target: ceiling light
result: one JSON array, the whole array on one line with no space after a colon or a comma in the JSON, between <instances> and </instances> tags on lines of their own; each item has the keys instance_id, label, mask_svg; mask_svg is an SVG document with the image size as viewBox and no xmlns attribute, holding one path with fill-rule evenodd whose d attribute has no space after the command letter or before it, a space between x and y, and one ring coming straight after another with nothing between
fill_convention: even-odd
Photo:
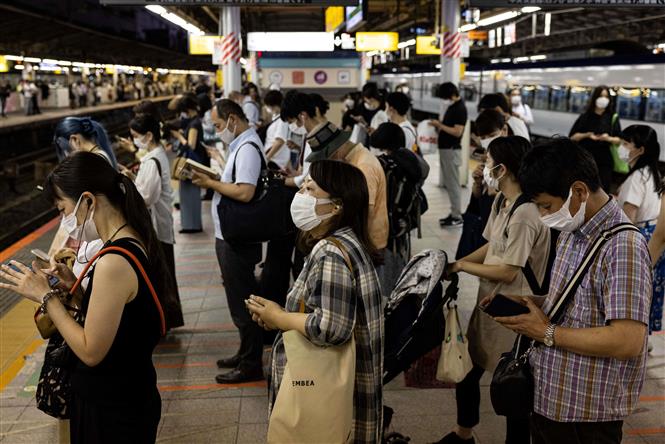
<instances>
[{"instance_id":1,"label":"ceiling light","mask_svg":"<svg viewBox=\"0 0 665 444\"><path fill-rule=\"evenodd\" d=\"M519 11L510 11L502 13L496 15L485 18L478 21L477 25L482 27L491 25L500 22L504 21L509 20L518 16L521 14Z\"/></svg>"},{"instance_id":2,"label":"ceiling light","mask_svg":"<svg viewBox=\"0 0 665 444\"><path fill-rule=\"evenodd\" d=\"M6 60L15 61L22 61L23 59L23 57L21 56L10 55L6 55L5 58Z\"/></svg>"},{"instance_id":3,"label":"ceiling light","mask_svg":"<svg viewBox=\"0 0 665 444\"><path fill-rule=\"evenodd\" d=\"M204 35L205 33L195 25L175 14L167 11L164 7L156 5L149 5L144 7L148 10L158 15L164 19L188 31L189 33L197 35Z\"/></svg>"},{"instance_id":4,"label":"ceiling light","mask_svg":"<svg viewBox=\"0 0 665 444\"><path fill-rule=\"evenodd\" d=\"M547 58L547 56L545 55L535 55L530 57L530 60L534 61L539 60L543 60Z\"/></svg>"},{"instance_id":5,"label":"ceiling light","mask_svg":"<svg viewBox=\"0 0 665 444\"><path fill-rule=\"evenodd\" d=\"M398 43L397 47L399 48L397 49L402 49L410 46L414 46L416 44L416 40L415 39L411 39L406 41Z\"/></svg>"},{"instance_id":6,"label":"ceiling light","mask_svg":"<svg viewBox=\"0 0 665 444\"><path fill-rule=\"evenodd\" d=\"M521 8L521 12L526 14L536 12L542 9L540 8L542 7L533 6L531 7L523 7Z\"/></svg>"},{"instance_id":7,"label":"ceiling light","mask_svg":"<svg viewBox=\"0 0 665 444\"><path fill-rule=\"evenodd\" d=\"M36 63L40 63L41 61L41 59L40 58L28 57L23 58L24 62Z\"/></svg>"},{"instance_id":8,"label":"ceiling light","mask_svg":"<svg viewBox=\"0 0 665 444\"><path fill-rule=\"evenodd\" d=\"M518 57L513 59L513 62L516 63L527 61L529 60L529 57Z\"/></svg>"},{"instance_id":9,"label":"ceiling light","mask_svg":"<svg viewBox=\"0 0 665 444\"><path fill-rule=\"evenodd\" d=\"M491 59L490 63L493 64L499 63L501 61L498 59Z\"/></svg>"},{"instance_id":10,"label":"ceiling light","mask_svg":"<svg viewBox=\"0 0 665 444\"><path fill-rule=\"evenodd\" d=\"M465 24L460 27L458 31L461 32L467 32L476 29L478 25L474 24Z\"/></svg>"},{"instance_id":11,"label":"ceiling light","mask_svg":"<svg viewBox=\"0 0 665 444\"><path fill-rule=\"evenodd\" d=\"M22 70L24 69L24 65L17 64L13 67L17 70Z\"/></svg>"}]
</instances>

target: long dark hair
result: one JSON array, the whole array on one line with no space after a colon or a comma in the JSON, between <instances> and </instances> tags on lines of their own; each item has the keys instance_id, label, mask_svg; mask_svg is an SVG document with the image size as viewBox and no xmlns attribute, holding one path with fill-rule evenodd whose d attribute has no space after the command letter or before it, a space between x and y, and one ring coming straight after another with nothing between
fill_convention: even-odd
<instances>
[{"instance_id":1,"label":"long dark hair","mask_svg":"<svg viewBox=\"0 0 665 444\"><path fill-rule=\"evenodd\" d=\"M531 150L531 145L528 140L520 136L509 136L505 137L499 137L493 140L488 147L488 152L494 161L494 166L503 164L509 172L517 179L521 166L522 160L527 152Z\"/></svg>"},{"instance_id":2,"label":"long dark hair","mask_svg":"<svg viewBox=\"0 0 665 444\"><path fill-rule=\"evenodd\" d=\"M309 174L312 179L320 188L328 193L334 202L341 202L342 210L340 214L332 219L328 231L322 238L329 236L337 230L346 227L351 228L366 251L375 263L379 260L378 252L371 243L368 229L369 195L367 184L363 173L355 167L347 163L333 160L321 160L311 164ZM315 239L306 232L301 232L297 243L302 252L308 254L319 239Z\"/></svg>"},{"instance_id":3,"label":"long dark hair","mask_svg":"<svg viewBox=\"0 0 665 444\"><path fill-rule=\"evenodd\" d=\"M630 174L642 168L647 167L651 172L654 182L654 190L660 194L663 192L663 186L662 179L659 168L660 146L657 137L656 131L648 125L631 125L623 130L621 136L622 139L634 144L636 148L644 147L644 153L640 155L635 164L630 170Z\"/></svg>"},{"instance_id":4,"label":"long dark hair","mask_svg":"<svg viewBox=\"0 0 665 444\"><path fill-rule=\"evenodd\" d=\"M101 156L87 152L76 152L59 164L47 177L44 184L44 193L47 198L54 201L58 199L67 198L77 201L84 192L105 196L113 207L121 211L129 226L136 231L145 248L149 263L151 280L165 312L168 312L167 306L173 303L172 295L174 294L171 279L164 279L171 274L166 265L166 260L152 224L150 215L143 199L131 179L117 172Z\"/></svg>"},{"instance_id":5,"label":"long dark hair","mask_svg":"<svg viewBox=\"0 0 665 444\"><path fill-rule=\"evenodd\" d=\"M71 147L69 147L69 138L74 134L79 134L86 139L94 142L106 153L110 160L113 168L117 168L117 161L106 131L100 123L88 117L66 117L57 124L54 133L54 140L56 147L56 155L61 162L71 151ZM59 141L57 139L65 139Z\"/></svg>"},{"instance_id":6,"label":"long dark hair","mask_svg":"<svg viewBox=\"0 0 665 444\"><path fill-rule=\"evenodd\" d=\"M613 113L613 106L614 102L610 94L610 90L608 86L604 85L598 85L593 91L591 95L587 104L586 113L589 114L594 113L596 107L595 102L600 96L603 91L607 91L608 95L608 98L610 101L608 105L605 109L603 113L604 114L611 112Z\"/></svg>"}]
</instances>

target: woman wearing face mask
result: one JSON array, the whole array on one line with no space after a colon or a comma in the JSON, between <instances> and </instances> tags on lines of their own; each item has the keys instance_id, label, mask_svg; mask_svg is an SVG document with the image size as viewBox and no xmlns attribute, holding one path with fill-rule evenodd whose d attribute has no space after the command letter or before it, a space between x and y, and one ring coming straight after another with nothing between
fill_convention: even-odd
<instances>
[{"instance_id":1,"label":"woman wearing face mask","mask_svg":"<svg viewBox=\"0 0 665 444\"><path fill-rule=\"evenodd\" d=\"M144 114L134 118L129 125L133 143L138 149L148 153L141 159L141 166L136 176L127 170L123 172L134 181L137 189L143 198L151 216L152 221L157 237L161 244L170 274L174 291L174 299L177 303L174 312L167 312L167 328L174 328L184 325L183 317L177 287L175 265L174 246L175 240L173 226L174 222L171 210L173 198L173 191L171 183L169 163L166 152L160 142L160 128L159 123L153 116Z\"/></svg>"},{"instance_id":2,"label":"woman wearing face mask","mask_svg":"<svg viewBox=\"0 0 665 444\"><path fill-rule=\"evenodd\" d=\"M499 137L490 143L483 178L488 186L499 190L483 235L488 242L473 253L449 266L449 272L465 272L480 278L478 302L493 294L502 294L520 296L534 295L521 268L529 264L539 283L544 281L550 244L550 231L541 223L538 208L523 196L517 177L523 155L532 148L527 140L518 136ZM474 366L466 378L456 386L457 414L457 427L438 442L443 444L456 443L474 443L472 430L479 422L480 392L479 382L485 371L493 372L502 353L511 349L516 336L513 332L497 323L476 307L471 318L468 331L469 349ZM507 417L506 443L529 443L529 417Z\"/></svg>"},{"instance_id":3,"label":"woman wearing face mask","mask_svg":"<svg viewBox=\"0 0 665 444\"><path fill-rule=\"evenodd\" d=\"M161 414L161 400L156 384L156 375L151 355L165 329L163 315L167 302L161 297L170 293L168 280L161 278L168 273L161 248L142 197L130 179L117 172L98 156L86 152L72 155L59 164L46 180L44 193L52 199L63 217L63 225L75 227L73 231L84 240L101 239L106 247L119 247L125 249L139 261L140 268L127 253L116 251L103 254L90 269L90 282L82 298L81 308L85 315L84 325L79 325L65 308L60 298L64 296L50 289L46 275L13 261L20 271L15 271L6 266L2 266L0 287L10 289L39 304L49 316L73 353L74 362L71 372L71 398L68 405L71 416L71 443L154 442ZM75 276L60 280L66 288L71 288ZM142 275L141 266L150 282Z\"/></svg>"},{"instance_id":4,"label":"woman wearing face mask","mask_svg":"<svg viewBox=\"0 0 665 444\"><path fill-rule=\"evenodd\" d=\"M67 156L77 151L86 151L95 153L106 158L113 167L117 168L117 161L106 132L102 125L88 117L67 117L59 122L56 126L54 134L54 143L58 160L61 161Z\"/></svg>"},{"instance_id":5,"label":"woman wearing face mask","mask_svg":"<svg viewBox=\"0 0 665 444\"><path fill-rule=\"evenodd\" d=\"M385 106L384 98L382 93L375 82L368 82L363 86L362 93L362 105L360 108L360 114L351 117L356 121L350 139L353 142L367 145L367 136L371 134L380 124L389 121L388 116L384 110Z\"/></svg>"},{"instance_id":6,"label":"woman wearing face mask","mask_svg":"<svg viewBox=\"0 0 665 444\"><path fill-rule=\"evenodd\" d=\"M646 125L631 125L624 130L621 135L622 143L618 153L622 159L630 165L630 171L629 175L619 189L617 200L630 220L638 226L648 241L654 267L652 304L651 306L649 331L660 331L662 327L662 316L663 298L665 291L665 261L661 260L662 252L654 248L661 236L660 232L664 227L658 218L661 211L661 197L663 190L662 177L659 170L660 147L655 130Z\"/></svg>"},{"instance_id":7,"label":"woman wearing face mask","mask_svg":"<svg viewBox=\"0 0 665 444\"><path fill-rule=\"evenodd\" d=\"M528 125L533 124L534 120L533 115L531 109L528 104L523 104L522 99L520 88L516 88L510 91L510 97L512 108L512 114L516 116L522 120Z\"/></svg>"},{"instance_id":8,"label":"woman wearing face mask","mask_svg":"<svg viewBox=\"0 0 665 444\"><path fill-rule=\"evenodd\" d=\"M179 156L194 160L205 165L209 165L209 159L204 144L204 137L202 121L199 115L199 106L195 97L191 95L183 95L177 106L177 111L183 115L182 120L183 132L172 130L172 135L179 143ZM198 233L203 231L201 217L201 189L194 185L191 180L180 180L179 185L179 195L181 226L180 233Z\"/></svg>"},{"instance_id":9,"label":"woman wearing face mask","mask_svg":"<svg viewBox=\"0 0 665 444\"><path fill-rule=\"evenodd\" d=\"M354 418L353 443L378 443L381 437L383 337L384 337L381 292L373 261L376 253L371 244L367 230L368 206L368 190L363 174L351 165L336 161L323 160L312 164L309 177L291 205L291 213L295 224L301 231L299 238L300 248L308 254L304 268L288 295L285 309L261 297L253 296L248 306L254 320L267 329L276 329L282 332L296 329L313 344L324 347L344 344L355 336L356 346L356 371L354 391ZM281 383L287 359L281 332L274 343L272 357L272 373L269 402L272 408ZM345 264L345 253L351 262L352 270ZM295 443L298 431L294 430ZM304 313L300 308L304 302Z\"/></svg>"},{"instance_id":10,"label":"woman wearing face mask","mask_svg":"<svg viewBox=\"0 0 665 444\"><path fill-rule=\"evenodd\" d=\"M611 151L611 145L620 143L621 126L618 115L614 112L608 86L597 86L591 95L586 111L579 116L571 129L569 137L591 153L598 167L603 188L606 192L610 191L612 181L613 161Z\"/></svg>"}]
</instances>

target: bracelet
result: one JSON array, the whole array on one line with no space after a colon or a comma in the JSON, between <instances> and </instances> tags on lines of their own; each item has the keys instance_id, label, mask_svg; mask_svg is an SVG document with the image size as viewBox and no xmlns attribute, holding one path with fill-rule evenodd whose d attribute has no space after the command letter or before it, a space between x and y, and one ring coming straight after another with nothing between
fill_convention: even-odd
<instances>
[{"instance_id":1,"label":"bracelet","mask_svg":"<svg viewBox=\"0 0 665 444\"><path fill-rule=\"evenodd\" d=\"M47 313L47 304L50 299L55 296L59 296L60 291L58 290L51 290L45 294L42 300L42 304L40 306L39 311L42 315Z\"/></svg>"}]
</instances>

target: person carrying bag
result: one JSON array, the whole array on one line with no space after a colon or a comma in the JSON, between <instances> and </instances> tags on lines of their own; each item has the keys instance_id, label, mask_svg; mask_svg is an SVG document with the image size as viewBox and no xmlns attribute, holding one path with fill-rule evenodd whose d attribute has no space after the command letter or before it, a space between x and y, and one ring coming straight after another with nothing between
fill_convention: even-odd
<instances>
[{"instance_id":1,"label":"person carrying bag","mask_svg":"<svg viewBox=\"0 0 665 444\"><path fill-rule=\"evenodd\" d=\"M445 334L437 369L436 379L443 382L456 383L462 381L473 367L473 363L469 354L467 337L463 333L457 309L457 305L449 305L445 323Z\"/></svg>"}]
</instances>

